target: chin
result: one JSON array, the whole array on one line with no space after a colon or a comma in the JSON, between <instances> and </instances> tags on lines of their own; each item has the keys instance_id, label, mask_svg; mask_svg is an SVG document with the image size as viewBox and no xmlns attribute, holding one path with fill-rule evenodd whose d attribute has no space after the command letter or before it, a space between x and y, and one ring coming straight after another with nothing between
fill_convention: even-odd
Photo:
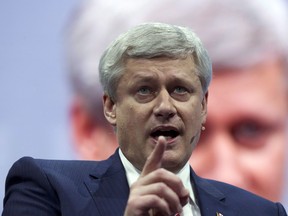
<instances>
[{"instance_id":1,"label":"chin","mask_svg":"<svg viewBox=\"0 0 288 216\"><path fill-rule=\"evenodd\" d=\"M164 156L162 162L162 168L164 168L170 171L175 173L179 171L185 165L187 161L184 160L184 157L179 156L179 154L177 154L174 152L167 150L169 151L165 151Z\"/></svg>"}]
</instances>

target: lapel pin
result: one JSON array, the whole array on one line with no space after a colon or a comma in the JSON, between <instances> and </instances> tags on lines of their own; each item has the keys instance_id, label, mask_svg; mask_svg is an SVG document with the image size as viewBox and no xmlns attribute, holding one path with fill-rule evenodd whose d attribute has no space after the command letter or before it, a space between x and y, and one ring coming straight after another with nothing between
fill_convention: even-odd
<instances>
[{"instance_id":1,"label":"lapel pin","mask_svg":"<svg viewBox=\"0 0 288 216\"><path fill-rule=\"evenodd\" d=\"M223 214L218 212L216 212L216 216L223 216Z\"/></svg>"}]
</instances>

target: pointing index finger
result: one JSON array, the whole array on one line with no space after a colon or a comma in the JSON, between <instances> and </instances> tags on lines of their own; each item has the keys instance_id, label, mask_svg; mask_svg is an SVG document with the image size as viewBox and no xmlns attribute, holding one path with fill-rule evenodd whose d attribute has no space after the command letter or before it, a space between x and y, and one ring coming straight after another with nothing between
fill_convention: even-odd
<instances>
[{"instance_id":1,"label":"pointing index finger","mask_svg":"<svg viewBox=\"0 0 288 216\"><path fill-rule=\"evenodd\" d=\"M153 171L161 167L162 163L162 159L166 148L167 142L164 136L159 136L158 141L155 147L147 159L144 166L141 176L144 176Z\"/></svg>"}]
</instances>

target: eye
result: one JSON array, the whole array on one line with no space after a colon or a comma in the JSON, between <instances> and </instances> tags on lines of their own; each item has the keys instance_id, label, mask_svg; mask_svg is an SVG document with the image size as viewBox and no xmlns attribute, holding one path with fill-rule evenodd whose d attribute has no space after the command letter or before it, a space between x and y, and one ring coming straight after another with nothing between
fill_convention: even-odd
<instances>
[{"instance_id":1,"label":"eye","mask_svg":"<svg viewBox=\"0 0 288 216\"><path fill-rule=\"evenodd\" d=\"M173 88L171 93L170 93L171 95L175 100L185 102L183 101L188 101L191 96L191 92L185 87L181 86L177 86Z\"/></svg>"},{"instance_id":2,"label":"eye","mask_svg":"<svg viewBox=\"0 0 288 216\"><path fill-rule=\"evenodd\" d=\"M273 130L273 127L270 127L266 125L264 125L258 122L252 121L246 121L235 124L231 131L231 134L238 143L247 147L254 148L258 148L266 144L266 142L268 138L271 134Z\"/></svg>"},{"instance_id":3,"label":"eye","mask_svg":"<svg viewBox=\"0 0 288 216\"><path fill-rule=\"evenodd\" d=\"M134 92L134 97L137 102L142 103L147 103L151 101L155 96L155 89L153 87L149 86L142 86L138 88L136 88L136 95Z\"/></svg>"},{"instance_id":4,"label":"eye","mask_svg":"<svg viewBox=\"0 0 288 216\"><path fill-rule=\"evenodd\" d=\"M143 95L148 95L152 93L150 92L152 92L150 88L146 86L142 86L144 87L140 87L137 92L138 94Z\"/></svg>"},{"instance_id":5,"label":"eye","mask_svg":"<svg viewBox=\"0 0 288 216\"><path fill-rule=\"evenodd\" d=\"M188 92L188 90L184 87L178 86L174 89L174 93L179 94L184 94Z\"/></svg>"}]
</instances>

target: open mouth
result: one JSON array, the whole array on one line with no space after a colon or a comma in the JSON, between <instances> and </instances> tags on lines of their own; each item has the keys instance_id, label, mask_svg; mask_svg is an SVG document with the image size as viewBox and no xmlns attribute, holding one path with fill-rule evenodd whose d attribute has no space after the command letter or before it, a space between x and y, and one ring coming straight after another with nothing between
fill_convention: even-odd
<instances>
[{"instance_id":1,"label":"open mouth","mask_svg":"<svg viewBox=\"0 0 288 216\"><path fill-rule=\"evenodd\" d=\"M159 128L154 129L151 134L151 138L152 136L155 140L159 140L158 139L159 136L163 136L167 139L165 140L170 140L175 138L180 134L178 130L175 128L168 128L162 127L164 128L159 127L161 128L157 127Z\"/></svg>"}]
</instances>

